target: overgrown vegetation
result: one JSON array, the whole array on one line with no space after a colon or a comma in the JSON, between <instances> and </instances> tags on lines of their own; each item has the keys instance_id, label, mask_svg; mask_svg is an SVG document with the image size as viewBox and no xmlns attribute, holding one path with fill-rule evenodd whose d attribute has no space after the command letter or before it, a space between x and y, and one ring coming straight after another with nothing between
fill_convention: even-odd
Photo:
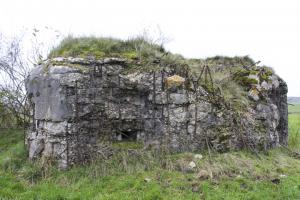
<instances>
[{"instance_id":1,"label":"overgrown vegetation","mask_svg":"<svg viewBox=\"0 0 300 200\"><path fill-rule=\"evenodd\" d=\"M23 127L27 122L24 116L24 110L25 108L19 105L14 100L20 97L13 97L19 95L16 91L1 90L3 91L0 91L0 128L8 128L19 127Z\"/></svg>"},{"instance_id":2,"label":"overgrown vegetation","mask_svg":"<svg viewBox=\"0 0 300 200\"><path fill-rule=\"evenodd\" d=\"M47 160L39 160L34 163L27 160L23 142L22 130L0 130L1 137L0 142L0 198L7 199L107 199L206 199L291 199L300 199L300 160L294 157L284 149L274 149L265 154L255 155L249 152L233 152L221 154L214 153L210 155L206 152L200 152L204 158L197 158L193 153L168 154L161 152L140 150L139 145L131 142L127 145L114 144L120 151L107 161L100 158L87 166L78 166L66 171L60 171ZM300 150L298 132L300 128L299 120L300 114L290 114L289 119L289 147L296 151ZM193 161L197 165L192 170L189 165Z\"/></svg>"},{"instance_id":3,"label":"overgrown vegetation","mask_svg":"<svg viewBox=\"0 0 300 200\"><path fill-rule=\"evenodd\" d=\"M0 35L0 89L0 128L17 127L23 127L27 125L29 117L29 108L27 103L27 99L25 87L25 80L29 73L30 69L29 62L25 58L23 53L24 49L22 47L23 42L22 37L14 37L10 38L2 37L1 32Z\"/></svg>"},{"instance_id":4,"label":"overgrown vegetation","mask_svg":"<svg viewBox=\"0 0 300 200\"><path fill-rule=\"evenodd\" d=\"M0 127L4 128L13 127L16 125L13 114L6 106L6 104L3 98L4 95L3 92L0 92Z\"/></svg>"}]
</instances>

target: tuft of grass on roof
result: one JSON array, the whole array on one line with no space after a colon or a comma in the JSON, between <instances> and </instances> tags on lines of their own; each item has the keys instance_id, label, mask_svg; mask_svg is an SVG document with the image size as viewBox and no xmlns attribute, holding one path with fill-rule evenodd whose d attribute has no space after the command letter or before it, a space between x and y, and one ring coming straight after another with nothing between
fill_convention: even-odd
<instances>
[{"instance_id":1,"label":"tuft of grass on roof","mask_svg":"<svg viewBox=\"0 0 300 200\"><path fill-rule=\"evenodd\" d=\"M141 37L137 37L125 40L118 39L105 37L80 37L76 38L72 36L69 36L62 40L62 41L57 47L52 49L48 56L49 58L60 57L80 57L84 58L91 57L98 59L106 57L118 57L130 59L139 59L151 57L156 57L161 55L165 53L165 49L160 45L153 42L148 39Z\"/></svg>"}]
</instances>

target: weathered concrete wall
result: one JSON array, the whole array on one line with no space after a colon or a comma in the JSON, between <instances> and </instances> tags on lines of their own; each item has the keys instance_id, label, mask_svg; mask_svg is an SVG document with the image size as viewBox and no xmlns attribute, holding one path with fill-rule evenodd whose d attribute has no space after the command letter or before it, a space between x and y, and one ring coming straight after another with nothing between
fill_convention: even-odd
<instances>
[{"instance_id":1,"label":"weathered concrete wall","mask_svg":"<svg viewBox=\"0 0 300 200\"><path fill-rule=\"evenodd\" d=\"M279 81L278 87L272 88L271 100L273 104L274 104L277 106L279 113L279 123L277 127L277 131L280 133L279 136L279 140L280 144L285 145L289 144L288 143L288 111L287 96L288 88L286 83L280 78L278 78L278 83Z\"/></svg>"},{"instance_id":2,"label":"weathered concrete wall","mask_svg":"<svg viewBox=\"0 0 300 200\"><path fill-rule=\"evenodd\" d=\"M150 146L162 144L175 151L191 151L208 147L221 151L241 148L247 146L251 148L267 148L277 146L281 143L286 145L287 137L287 127L286 86L282 80L274 76L265 93L269 95L265 100L255 100L244 115L237 119L232 111L223 107L216 106L207 92L201 86L190 88L193 81L186 74L176 72L170 69L159 70L155 72L131 73L121 73L127 67L126 60L110 58L99 61L91 61L75 58L57 58L48 61L34 69L28 78L27 87L33 110L33 124L27 135L26 141L29 149L29 157L33 159L42 156L53 157L57 159L60 167L65 168L76 163L83 163L88 161L96 155L105 143L117 140L138 140L144 142L145 146ZM240 123L244 124L243 129L237 128Z\"/></svg>"}]
</instances>

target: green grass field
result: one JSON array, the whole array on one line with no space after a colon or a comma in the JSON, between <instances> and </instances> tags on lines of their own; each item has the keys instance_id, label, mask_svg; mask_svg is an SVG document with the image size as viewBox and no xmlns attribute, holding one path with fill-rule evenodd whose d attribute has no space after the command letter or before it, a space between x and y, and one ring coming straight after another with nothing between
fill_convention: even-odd
<instances>
[{"instance_id":1,"label":"green grass field","mask_svg":"<svg viewBox=\"0 0 300 200\"><path fill-rule=\"evenodd\" d=\"M125 150L108 161L98 160L88 166L79 166L66 171L60 171L50 164L44 165L47 161L43 160L33 163L27 160L23 142L23 132L19 130L0 130L0 199L51 199L55 200L62 199L123 199L147 199L151 200L162 199L225 199L231 200L236 199L300 199L300 159L294 158L284 149L275 149L265 154L255 155L248 152L233 152L221 154L214 153L210 156L205 152L201 152L203 159L195 159L193 154L189 153L159 156L148 153L138 156L130 156ZM295 151L299 151L300 147L299 131L300 127L300 113L293 108L293 114L289 114L289 146ZM187 170L186 167L193 160L197 166L194 170Z\"/></svg>"},{"instance_id":2,"label":"green grass field","mask_svg":"<svg viewBox=\"0 0 300 200\"><path fill-rule=\"evenodd\" d=\"M295 104L294 106L290 105L288 109L289 115L289 144L291 148L293 148L300 149L300 104Z\"/></svg>"},{"instance_id":3,"label":"green grass field","mask_svg":"<svg viewBox=\"0 0 300 200\"><path fill-rule=\"evenodd\" d=\"M300 104L292 104L294 105L290 105L288 109L289 114L300 114Z\"/></svg>"}]
</instances>

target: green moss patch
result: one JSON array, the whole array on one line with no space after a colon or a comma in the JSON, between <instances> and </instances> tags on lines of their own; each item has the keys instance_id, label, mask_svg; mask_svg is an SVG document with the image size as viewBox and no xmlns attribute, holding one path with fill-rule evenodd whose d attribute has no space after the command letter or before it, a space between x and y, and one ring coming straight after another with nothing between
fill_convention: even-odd
<instances>
[{"instance_id":1,"label":"green moss patch","mask_svg":"<svg viewBox=\"0 0 300 200\"><path fill-rule=\"evenodd\" d=\"M270 78L274 73L272 69L264 66L265 67L254 67L247 69L241 68L243 69L237 69L233 75L233 79L241 85L246 87L247 88L251 87L252 85L259 84L259 83L264 81L268 82L271 80ZM256 75L259 80L259 82L257 79L253 78L251 78L251 75Z\"/></svg>"}]
</instances>

